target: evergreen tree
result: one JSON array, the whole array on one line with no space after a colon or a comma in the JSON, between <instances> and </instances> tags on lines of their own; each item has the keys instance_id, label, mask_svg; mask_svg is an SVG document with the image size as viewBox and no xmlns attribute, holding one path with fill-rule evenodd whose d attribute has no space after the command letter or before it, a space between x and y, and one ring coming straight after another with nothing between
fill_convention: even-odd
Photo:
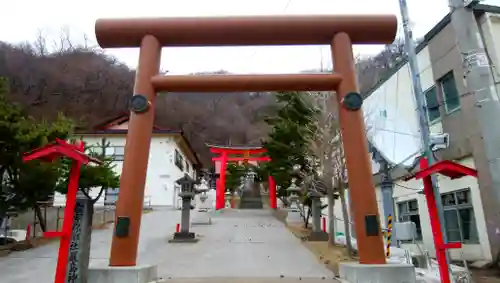
<instances>
[{"instance_id":1,"label":"evergreen tree","mask_svg":"<svg viewBox=\"0 0 500 283\"><path fill-rule=\"evenodd\" d=\"M26 113L22 108L8 100L9 89L7 80L0 76L0 212L0 219L4 217L7 212L23 212L30 208L34 209L43 231L45 231L45 223L38 202L51 200L56 189L65 186L67 181L70 161L66 158L50 163L42 162L35 160L25 163L22 158L24 153L28 152L52 142L57 138L67 140L72 136L74 125L72 121L62 115L50 123L46 121L38 122ZM112 169L111 161L101 156L95 156L104 160L103 165L95 166L82 166L79 188L100 187L118 187L118 178Z\"/></svg>"},{"instance_id":2,"label":"evergreen tree","mask_svg":"<svg viewBox=\"0 0 500 283\"><path fill-rule=\"evenodd\" d=\"M91 164L81 167L80 172L79 188L85 193L89 193L90 189L95 188L100 188L100 191L95 200L99 199L103 193L109 188L119 188L119 175L113 170L115 166L113 158L105 155L106 148L107 148L111 145L104 137L99 144L93 145L85 145L85 152L90 156L100 160L103 163L98 165L94 164ZM72 164L70 159L64 159L59 169L59 180L55 190L66 195L68 186L69 174Z\"/></svg>"},{"instance_id":3,"label":"evergreen tree","mask_svg":"<svg viewBox=\"0 0 500 283\"><path fill-rule=\"evenodd\" d=\"M268 138L263 142L263 146L267 149L267 155L271 158L271 162L263 163L258 171L262 176L259 178L265 178L271 173L276 182L279 187L278 196L282 197L286 196L286 190L291 184L292 179L295 178L298 185L302 182L303 176L309 175L313 169L312 159L308 157L309 144L315 133L315 116L317 112L308 99L308 95L298 92L280 92L275 94L280 106L275 117L268 117L265 121L271 128Z\"/></svg>"},{"instance_id":4,"label":"evergreen tree","mask_svg":"<svg viewBox=\"0 0 500 283\"><path fill-rule=\"evenodd\" d=\"M233 193L242 183L242 179L247 173L250 169L248 165L246 164L230 163L227 165L226 174L226 185L225 183L226 192L230 192Z\"/></svg>"},{"instance_id":5,"label":"evergreen tree","mask_svg":"<svg viewBox=\"0 0 500 283\"><path fill-rule=\"evenodd\" d=\"M53 195L55 185L58 179L58 170L59 162L45 163L35 161L24 163L22 158L23 154L53 141L57 138L66 139L71 135L73 124L70 120L61 115L56 120L49 123L45 121L38 122L24 112L22 108L8 101L9 87L6 79L0 77L0 172L1 184L0 207L0 216L4 216L7 211L22 212L29 208L34 208L43 230L45 227L37 201L48 201Z\"/></svg>"}]
</instances>

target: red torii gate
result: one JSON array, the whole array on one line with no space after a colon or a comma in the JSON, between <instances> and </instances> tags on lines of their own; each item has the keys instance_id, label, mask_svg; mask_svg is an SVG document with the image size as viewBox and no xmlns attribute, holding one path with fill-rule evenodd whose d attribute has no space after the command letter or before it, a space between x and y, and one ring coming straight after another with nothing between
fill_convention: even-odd
<instances>
[{"instance_id":1,"label":"red torii gate","mask_svg":"<svg viewBox=\"0 0 500 283\"><path fill-rule=\"evenodd\" d=\"M240 146L227 146L208 144L207 145L212 153L219 154L219 156L212 158L216 167L216 173L218 170L220 175L216 182L216 210L224 209L224 204L225 186L227 163L232 162L245 161L243 162L254 161L261 161L268 162L272 159L266 156L253 156L251 155L264 153L268 151L262 147ZM276 184L273 177L269 176L268 182L269 188L270 209L277 209L277 193ZM217 169L217 163L221 164ZM238 155L237 157L229 155Z\"/></svg>"}]
</instances>

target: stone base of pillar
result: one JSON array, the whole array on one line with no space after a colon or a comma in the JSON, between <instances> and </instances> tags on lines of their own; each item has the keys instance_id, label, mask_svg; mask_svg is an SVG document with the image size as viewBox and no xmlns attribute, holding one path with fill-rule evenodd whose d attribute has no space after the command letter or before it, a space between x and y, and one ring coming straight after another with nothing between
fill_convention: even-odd
<instances>
[{"instance_id":1,"label":"stone base of pillar","mask_svg":"<svg viewBox=\"0 0 500 283\"><path fill-rule=\"evenodd\" d=\"M168 241L170 243L195 243L199 241L198 237L197 239L194 232L177 232L175 234L174 232L173 238Z\"/></svg>"},{"instance_id":2,"label":"stone base of pillar","mask_svg":"<svg viewBox=\"0 0 500 283\"><path fill-rule=\"evenodd\" d=\"M138 265L140 266L120 267L100 266L90 267L88 271L88 283L148 283L153 282L158 279L157 276L157 267L152 265Z\"/></svg>"},{"instance_id":3,"label":"stone base of pillar","mask_svg":"<svg viewBox=\"0 0 500 283\"><path fill-rule=\"evenodd\" d=\"M348 263L340 263L339 268L339 275L342 282L361 283L402 283L400 282L409 283L416 283L416 275L414 266L409 264L370 264Z\"/></svg>"},{"instance_id":4,"label":"stone base of pillar","mask_svg":"<svg viewBox=\"0 0 500 283\"><path fill-rule=\"evenodd\" d=\"M312 231L308 237L307 235L307 240L310 241L314 241L319 242L324 241L328 241L329 237L328 233L322 231L316 232Z\"/></svg>"}]
</instances>

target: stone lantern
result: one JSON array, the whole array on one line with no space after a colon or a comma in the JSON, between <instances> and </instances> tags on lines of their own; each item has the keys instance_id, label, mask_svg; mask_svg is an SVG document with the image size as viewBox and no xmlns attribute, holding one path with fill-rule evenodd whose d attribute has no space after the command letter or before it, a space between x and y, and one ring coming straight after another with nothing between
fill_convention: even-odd
<instances>
[{"instance_id":1,"label":"stone lantern","mask_svg":"<svg viewBox=\"0 0 500 283\"><path fill-rule=\"evenodd\" d=\"M299 203L300 198L299 193L300 191L301 193L301 188L295 185L295 180L292 180L292 183L290 187L286 189L286 190L289 195L288 197L288 201L290 205L288 211L286 221L288 223L302 223L302 219L300 214Z\"/></svg>"},{"instance_id":2,"label":"stone lantern","mask_svg":"<svg viewBox=\"0 0 500 283\"><path fill-rule=\"evenodd\" d=\"M173 238L168 242L196 242L199 240L195 237L195 233L189 231L190 223L190 219L191 201L195 195L195 190L194 186L196 181L187 174L184 175L184 176L175 182L181 186L181 190L179 194L182 200L181 217L180 232L175 232Z\"/></svg>"},{"instance_id":3,"label":"stone lantern","mask_svg":"<svg viewBox=\"0 0 500 283\"><path fill-rule=\"evenodd\" d=\"M193 220L191 225L208 225L212 224L210 213L213 207L207 201L209 197L207 193L209 190L207 182L202 182L201 185L196 188L197 195L196 200L197 200L196 205L197 209Z\"/></svg>"}]
</instances>

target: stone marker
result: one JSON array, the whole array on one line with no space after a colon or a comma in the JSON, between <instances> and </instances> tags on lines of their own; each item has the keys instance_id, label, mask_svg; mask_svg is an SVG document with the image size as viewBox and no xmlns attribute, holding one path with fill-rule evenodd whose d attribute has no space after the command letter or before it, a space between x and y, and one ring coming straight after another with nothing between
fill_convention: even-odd
<instances>
[{"instance_id":1,"label":"stone marker","mask_svg":"<svg viewBox=\"0 0 500 283\"><path fill-rule=\"evenodd\" d=\"M321 200L322 194L314 190L308 191L308 195L312 202L311 206L312 212L312 231L307 238L308 241L328 241L328 234L322 230L321 224L322 210L322 205Z\"/></svg>"},{"instance_id":2,"label":"stone marker","mask_svg":"<svg viewBox=\"0 0 500 283\"><path fill-rule=\"evenodd\" d=\"M78 190L74 211L74 213L71 240L69 249L67 273L67 281L65 282L72 283L88 282L88 274L90 254L93 211L93 200L88 197L80 190Z\"/></svg>"},{"instance_id":3,"label":"stone marker","mask_svg":"<svg viewBox=\"0 0 500 283\"><path fill-rule=\"evenodd\" d=\"M175 232L172 239L168 242L175 243L191 243L196 242L200 239L195 238L195 233L189 231L190 225L190 221L191 201L195 195L194 186L196 181L187 174L186 174L175 182L181 186L181 191L179 194L182 200L182 202L180 232Z\"/></svg>"}]
</instances>

